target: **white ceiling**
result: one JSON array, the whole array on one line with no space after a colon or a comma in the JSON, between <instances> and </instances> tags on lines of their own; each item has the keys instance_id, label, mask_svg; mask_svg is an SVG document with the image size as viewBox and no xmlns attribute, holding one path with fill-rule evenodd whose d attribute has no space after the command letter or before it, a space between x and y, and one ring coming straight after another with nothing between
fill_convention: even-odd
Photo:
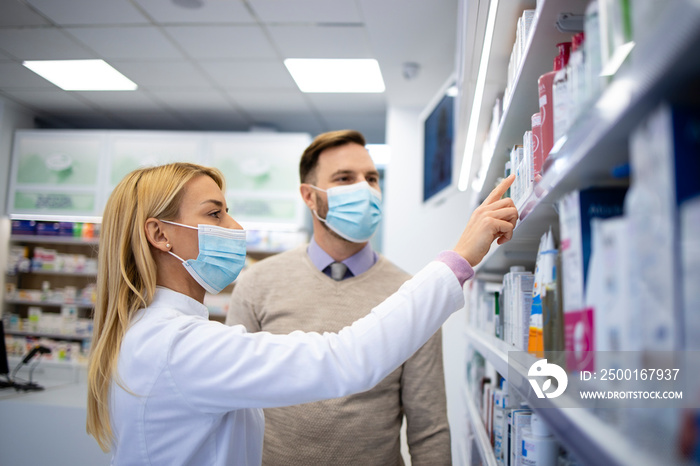
<instances>
[{"instance_id":1,"label":"white ceiling","mask_svg":"<svg viewBox=\"0 0 700 466\"><path fill-rule=\"evenodd\" d=\"M246 131L253 127L271 127L281 131L317 133L344 128L360 129L372 143L384 143L386 105L424 108L454 70L458 0L0 0L0 95L35 111L43 126L69 128L195 130L216 131ZM285 58L377 58L388 90L382 94L301 94L283 64ZM102 58L139 85L136 92L65 92L22 66L22 60L83 59ZM408 81L401 75L404 62L417 62L422 66L417 77ZM201 3L199 8L178 7L177 3Z\"/></svg>"}]
</instances>

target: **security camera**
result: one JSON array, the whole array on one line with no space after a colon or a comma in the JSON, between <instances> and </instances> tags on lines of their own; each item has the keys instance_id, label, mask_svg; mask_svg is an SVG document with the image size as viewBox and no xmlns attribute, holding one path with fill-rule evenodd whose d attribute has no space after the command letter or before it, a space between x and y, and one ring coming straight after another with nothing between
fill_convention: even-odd
<instances>
[{"instance_id":1,"label":"security camera","mask_svg":"<svg viewBox=\"0 0 700 466\"><path fill-rule=\"evenodd\" d=\"M402 69L402 75L405 80L409 81L415 79L419 73L420 69L420 64L413 62L404 62Z\"/></svg>"}]
</instances>

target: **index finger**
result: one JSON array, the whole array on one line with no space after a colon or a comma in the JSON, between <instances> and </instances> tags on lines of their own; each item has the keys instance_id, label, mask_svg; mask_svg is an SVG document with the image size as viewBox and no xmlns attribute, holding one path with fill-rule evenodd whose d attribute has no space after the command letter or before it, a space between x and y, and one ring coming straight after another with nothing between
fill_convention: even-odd
<instances>
[{"instance_id":1,"label":"index finger","mask_svg":"<svg viewBox=\"0 0 700 466\"><path fill-rule=\"evenodd\" d=\"M490 204L502 198L502 197L506 192L513 182L515 178L515 174L511 174L506 178L488 195L483 204Z\"/></svg>"}]
</instances>

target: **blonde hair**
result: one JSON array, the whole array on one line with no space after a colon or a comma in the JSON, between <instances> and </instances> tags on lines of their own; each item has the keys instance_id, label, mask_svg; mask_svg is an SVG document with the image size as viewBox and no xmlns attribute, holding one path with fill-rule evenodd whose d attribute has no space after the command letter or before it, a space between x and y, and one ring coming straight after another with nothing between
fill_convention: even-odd
<instances>
[{"instance_id":1,"label":"blonde hair","mask_svg":"<svg viewBox=\"0 0 700 466\"><path fill-rule=\"evenodd\" d=\"M145 224L148 218L171 220L177 219L185 184L197 176L205 175L211 177L224 191L224 178L219 170L188 163L174 163L166 165L139 169L127 175L116 187L110 196L105 208L102 223L98 256L97 299L95 306L93 339L88 366L88 383L87 432L95 438L104 452L109 451L114 439L110 421L109 404L110 390L113 380L121 385L117 372L117 362L122 341L133 313L151 304L156 289L156 268L146 235Z\"/></svg>"}]
</instances>

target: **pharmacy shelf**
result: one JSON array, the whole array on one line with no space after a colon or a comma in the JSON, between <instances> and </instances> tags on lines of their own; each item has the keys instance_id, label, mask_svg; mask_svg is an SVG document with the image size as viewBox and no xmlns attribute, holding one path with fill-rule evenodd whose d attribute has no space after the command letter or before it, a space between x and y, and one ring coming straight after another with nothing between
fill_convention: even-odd
<instances>
[{"instance_id":1,"label":"pharmacy shelf","mask_svg":"<svg viewBox=\"0 0 700 466\"><path fill-rule=\"evenodd\" d=\"M627 138L630 132L662 99L673 96L673 90L688 77L696 76L700 69L700 5L692 0L669 2L655 30L645 36L637 43L625 68L621 69L596 103L576 121L566 141L557 141L558 150L551 155L538 191L532 194L527 204L531 204L553 190L558 194L611 179L611 169L627 160ZM568 10L556 2L546 1L536 21L535 29L515 84L511 101L506 107L480 197L485 198L503 172L510 148L522 140L522 135L530 127L530 116L537 111L537 79L552 66L542 69L541 56L552 40L547 33L559 12ZM675 31L670 36L666 31Z\"/></svg>"},{"instance_id":2,"label":"pharmacy shelf","mask_svg":"<svg viewBox=\"0 0 700 466\"><path fill-rule=\"evenodd\" d=\"M73 302L73 303L53 301L37 301L17 299L8 298L5 299L5 303L17 305L22 305L44 307L51 307L74 306L77 308L84 309L92 309L95 305L92 303Z\"/></svg>"},{"instance_id":3,"label":"pharmacy shelf","mask_svg":"<svg viewBox=\"0 0 700 466\"><path fill-rule=\"evenodd\" d=\"M472 427L472 431L474 434L474 440L480 455L482 465L489 466L497 466L497 461L490 441L490 437L486 430L473 397L473 394L467 387L465 395L465 402L467 410L468 421Z\"/></svg>"},{"instance_id":4,"label":"pharmacy shelf","mask_svg":"<svg viewBox=\"0 0 700 466\"><path fill-rule=\"evenodd\" d=\"M582 14L587 4L579 0L547 0L542 3L539 11L533 21L532 30L519 70L514 79L510 97L503 107L503 116L499 124L479 200L484 200L496 183L497 178L503 176L505 163L509 160L510 147L518 143L522 143L523 135L531 126L531 116L539 111L538 80L539 76L552 70L554 59L557 54L556 44L565 41L570 41L572 33L563 34L555 28L557 18L560 13ZM510 19L510 24L502 24L503 20L497 20L497 32L509 27L515 33L516 21L511 20L506 5L512 2L502 0L499 4L498 17L506 16L506 21ZM496 95L485 95L481 112L490 118L492 107L496 99ZM505 83L508 61L504 65L490 64L489 74L496 73L500 74ZM498 55L497 47L504 47L494 39L491 53ZM480 147L476 147L475 154L481 153ZM512 47L513 40L505 47Z\"/></svg>"},{"instance_id":5,"label":"pharmacy shelf","mask_svg":"<svg viewBox=\"0 0 700 466\"><path fill-rule=\"evenodd\" d=\"M650 34L636 44L632 58L636 58L618 73L594 105L580 116L567 136L555 144L555 150L547 159L543 176L521 208L519 221L511 241L503 246L494 247L477 268L477 272L506 272L511 265L523 265L533 269L540 238L550 225L558 238L558 222L556 214L556 203L566 192L598 185L613 185L622 183L612 174L616 168L629 162L627 146L630 132L664 99L676 97L673 89L682 88L685 80L700 75L700 6L697 2L679 1L671 3L659 21L658 31L674 30L674 34ZM540 16L513 95L513 100L504 116L501 126L505 128L516 127L523 115L518 115L520 94L528 81L535 80L539 72L529 64L532 49L537 50L540 41L538 32L543 20L551 21L552 12L547 9L551 2L546 2ZM500 132L497 146L488 171L483 193L487 192L501 174L507 157L507 148L522 137L530 117L522 121L518 136L509 135L505 129Z\"/></svg>"},{"instance_id":6,"label":"pharmacy shelf","mask_svg":"<svg viewBox=\"0 0 700 466\"><path fill-rule=\"evenodd\" d=\"M557 399L537 399L531 387L527 374L529 366L537 360L534 356L522 357L522 352L517 351L519 357L509 357L509 351L514 351L503 341L475 330L467 329L465 338L508 382L508 387L514 389L531 405L543 406L537 409L538 415L543 418L559 441L578 459L584 464L627 465L633 464L640 466L666 464L666 462L632 444L619 432L583 408L564 407Z\"/></svg>"},{"instance_id":7,"label":"pharmacy shelf","mask_svg":"<svg viewBox=\"0 0 700 466\"><path fill-rule=\"evenodd\" d=\"M637 43L632 53L632 61L618 73L595 104L575 122L570 133L555 144L556 149L545 163L546 169L537 189L525 203L531 207L521 212L521 217L526 216L541 202L550 203L569 191L603 183L614 183L613 169L628 162L627 146L630 132L665 98L675 99L674 90L682 88L686 81L700 75L700 8L698 2L671 2L659 24L659 31L673 30L674 34L650 34Z\"/></svg>"},{"instance_id":8,"label":"pharmacy shelf","mask_svg":"<svg viewBox=\"0 0 700 466\"><path fill-rule=\"evenodd\" d=\"M87 245L97 245L99 242L99 238L87 238L67 236L41 235L30 235L12 234L10 238L12 242L42 244L64 244Z\"/></svg>"},{"instance_id":9,"label":"pharmacy shelf","mask_svg":"<svg viewBox=\"0 0 700 466\"><path fill-rule=\"evenodd\" d=\"M5 334L15 336L33 337L42 338L46 338L58 340L65 340L80 341L93 338L91 334L68 334L48 332L16 331L12 330L8 331L6 329Z\"/></svg>"},{"instance_id":10,"label":"pharmacy shelf","mask_svg":"<svg viewBox=\"0 0 700 466\"><path fill-rule=\"evenodd\" d=\"M57 270L35 269L36 270L23 271L19 271L15 273L21 274L44 275L55 276L78 277L96 277L96 272L73 272Z\"/></svg>"}]
</instances>

